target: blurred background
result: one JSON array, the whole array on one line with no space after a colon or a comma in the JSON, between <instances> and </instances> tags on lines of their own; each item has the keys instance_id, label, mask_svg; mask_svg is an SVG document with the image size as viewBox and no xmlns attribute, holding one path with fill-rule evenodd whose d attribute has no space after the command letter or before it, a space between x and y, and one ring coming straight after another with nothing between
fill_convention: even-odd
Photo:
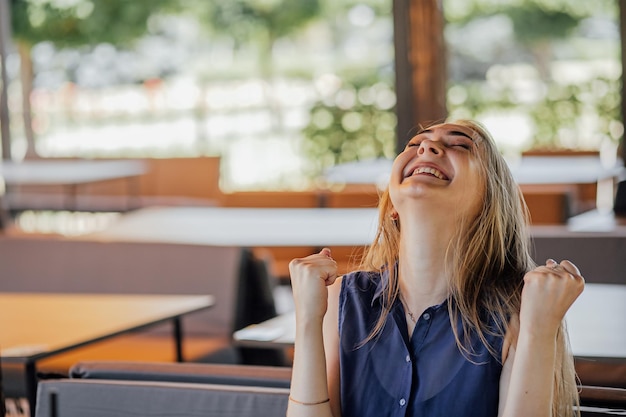
<instances>
[{"instance_id":1,"label":"blurred background","mask_svg":"<svg viewBox=\"0 0 626 417\"><path fill-rule=\"evenodd\" d=\"M119 158L220 156L220 187L224 190L298 190L310 188L327 168L340 163L395 155L396 143L410 138L397 136L392 0L137 0L9 0L12 37L7 43L6 69L11 140L9 157L15 160L43 157L96 157ZM506 157L513 158L530 149L568 148L598 151L610 164L624 131L621 116L621 61L618 1L611 0L445 0L440 3L445 18L446 104L450 117L476 118L490 128Z\"/></svg>"},{"instance_id":2,"label":"blurred background","mask_svg":"<svg viewBox=\"0 0 626 417\"><path fill-rule=\"evenodd\" d=\"M367 229L378 220L376 207L393 158L420 126L450 118L476 118L492 132L517 181L528 209L534 260L574 259L590 283L624 284L626 229L626 184L622 66L626 63L626 0L0 0L0 136L0 227L2 292L48 290L91 293L147 291L220 295L218 310L230 324L213 333L196 331L186 357L205 362L227 362L222 348L233 348L233 331L294 309L289 278L289 262L330 247L341 274L355 269L372 238ZM61 375L80 359L173 360L170 332L166 336L138 335L51 359L42 369ZM622 299L606 304L601 292L597 304L581 313L584 322L620 326ZM605 340L580 331L572 346L599 345L608 368L624 355L622 339ZM600 366L595 372L610 387L625 387L623 368L609 373ZM229 244L243 250L229 259L216 250ZM624 332L592 325L610 337ZM291 347L281 362L290 363Z\"/></svg>"}]
</instances>

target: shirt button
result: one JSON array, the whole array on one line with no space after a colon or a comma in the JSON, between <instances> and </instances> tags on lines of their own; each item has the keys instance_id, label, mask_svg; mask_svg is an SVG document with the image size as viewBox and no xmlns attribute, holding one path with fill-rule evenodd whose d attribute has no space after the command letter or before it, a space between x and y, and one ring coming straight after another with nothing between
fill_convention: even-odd
<instances>
[{"instance_id":1,"label":"shirt button","mask_svg":"<svg viewBox=\"0 0 626 417\"><path fill-rule=\"evenodd\" d=\"M410 355L406 355L405 359L407 363L411 361Z\"/></svg>"},{"instance_id":2,"label":"shirt button","mask_svg":"<svg viewBox=\"0 0 626 417\"><path fill-rule=\"evenodd\" d=\"M423 316L424 319L428 321L429 319L430 321L430 313L424 313Z\"/></svg>"},{"instance_id":3,"label":"shirt button","mask_svg":"<svg viewBox=\"0 0 626 417\"><path fill-rule=\"evenodd\" d=\"M403 397L399 402L400 406L404 406L406 403L406 401Z\"/></svg>"}]
</instances>

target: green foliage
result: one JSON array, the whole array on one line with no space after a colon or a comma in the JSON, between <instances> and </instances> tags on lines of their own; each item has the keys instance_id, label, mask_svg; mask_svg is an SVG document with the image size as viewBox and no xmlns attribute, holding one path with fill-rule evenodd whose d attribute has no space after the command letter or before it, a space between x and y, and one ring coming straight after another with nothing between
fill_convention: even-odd
<instances>
[{"instance_id":1,"label":"green foliage","mask_svg":"<svg viewBox=\"0 0 626 417\"><path fill-rule=\"evenodd\" d=\"M555 14L562 14L569 15L568 19L581 20L589 16L606 14L611 15L617 15L618 2L614 0L595 0L591 1L569 0L445 0L443 8L448 22L456 24L464 24L479 17L489 16L502 13L509 14L517 13L525 16L540 15L539 19L546 21L545 17ZM542 24L541 26L549 29L548 25Z\"/></svg>"},{"instance_id":2,"label":"green foliage","mask_svg":"<svg viewBox=\"0 0 626 417\"><path fill-rule=\"evenodd\" d=\"M621 124L619 81L605 78L598 78L586 83L565 85L551 84L544 100L531 108L529 112L536 127L536 131L533 146L549 148L556 146L568 147L572 143L562 143L559 139L559 133L564 130L574 132L578 131L578 123L586 116L592 115L597 118L598 132L616 142L620 139L621 128L618 132L614 128L616 123ZM569 139L575 142L575 137Z\"/></svg>"},{"instance_id":3,"label":"green foliage","mask_svg":"<svg viewBox=\"0 0 626 417\"><path fill-rule=\"evenodd\" d=\"M380 157L392 158L395 153L395 130L397 122L394 109L395 95L387 84L380 82L375 84L358 86L354 84L345 83L333 96L317 102L312 108L310 114L310 121L303 131L304 138L303 145L304 152L313 165L313 175L320 174L326 168L341 163Z\"/></svg>"},{"instance_id":4,"label":"green foliage","mask_svg":"<svg viewBox=\"0 0 626 417\"><path fill-rule=\"evenodd\" d=\"M512 21L515 33L519 41L525 44L531 44L547 40L551 40L566 37L573 29L577 27L581 19L580 17L566 11L560 10L553 10L540 3L531 1L525 2L518 6L509 7L504 10L505 14L509 16Z\"/></svg>"},{"instance_id":5,"label":"green foliage","mask_svg":"<svg viewBox=\"0 0 626 417\"><path fill-rule=\"evenodd\" d=\"M227 34L240 42L249 41L259 34L259 31L267 31L271 40L274 40L300 30L305 23L318 16L320 12L320 0L213 0L208 7L210 24L217 30Z\"/></svg>"},{"instance_id":6,"label":"green foliage","mask_svg":"<svg viewBox=\"0 0 626 417\"><path fill-rule=\"evenodd\" d=\"M546 85L546 92L540 101L526 102L519 102L511 91L504 89L499 92L494 92L480 87L479 83L456 84L450 91L462 99L451 100L449 91L448 106L451 113L459 117L478 118L485 114L513 109L518 113L528 115L534 126L534 136L530 145L534 148L560 148L577 147L577 139L587 139L577 137L576 132L580 130L580 123L584 120L593 122L597 127L597 133L617 143L623 132L620 110L620 80L605 78L597 78L585 83L571 84L550 83ZM562 132L569 132L564 142Z\"/></svg>"},{"instance_id":7,"label":"green foliage","mask_svg":"<svg viewBox=\"0 0 626 417\"><path fill-rule=\"evenodd\" d=\"M335 0L321 0L322 4L322 12L325 17L333 19L339 15L344 14L352 8L356 6L364 5L369 7L378 15L390 15L391 11L391 1L387 0L343 0L339 1Z\"/></svg>"},{"instance_id":8,"label":"green foliage","mask_svg":"<svg viewBox=\"0 0 626 417\"><path fill-rule=\"evenodd\" d=\"M509 17L513 31L513 40L500 47L508 53L501 66L505 67L513 60L520 62L528 60L537 73L535 78L528 77L515 84L514 75L471 82L466 80L457 81L448 89L448 110L456 117L479 118L486 114L509 113L528 117L534 126L531 146L544 148L590 146L590 138L584 138L580 132L594 129L593 133L583 133L597 137L606 137L616 142L620 140L623 130L620 114L620 82L616 79L596 78L580 83L565 83L554 75L555 45L562 45L561 41L568 38L569 56L582 44L581 36L575 32L582 21L588 18L618 19L618 3L614 0L596 0L589 2L568 0L446 0L444 8L448 21L458 28L478 19L497 15ZM475 63L482 62L480 56L471 56ZM521 54L524 50L530 53L527 59ZM487 69L476 65L479 69L474 74Z\"/></svg>"},{"instance_id":9,"label":"green foliage","mask_svg":"<svg viewBox=\"0 0 626 417\"><path fill-rule=\"evenodd\" d=\"M20 41L31 45L43 41L49 41L60 47L81 46L106 42L116 44L126 44L147 32L147 21L150 16L161 11L174 8L176 4L174 0L74 0L70 1L50 0L11 0L12 24L14 38Z\"/></svg>"}]
</instances>

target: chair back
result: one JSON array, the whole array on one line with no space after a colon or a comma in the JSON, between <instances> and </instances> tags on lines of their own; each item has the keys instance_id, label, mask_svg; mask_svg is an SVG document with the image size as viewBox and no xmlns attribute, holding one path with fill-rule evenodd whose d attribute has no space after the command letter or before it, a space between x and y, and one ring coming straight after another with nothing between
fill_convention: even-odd
<instances>
[{"instance_id":1,"label":"chair back","mask_svg":"<svg viewBox=\"0 0 626 417\"><path fill-rule=\"evenodd\" d=\"M167 416L242 417L285 417L289 392L288 388L275 388L223 385L192 384L163 382L84 380L63 380L42 381L39 385L35 417L106 417Z\"/></svg>"},{"instance_id":2,"label":"chair back","mask_svg":"<svg viewBox=\"0 0 626 417\"><path fill-rule=\"evenodd\" d=\"M580 395L581 417L609 416L620 415L626 415L626 389L609 387L583 385L579 387Z\"/></svg>"}]
</instances>

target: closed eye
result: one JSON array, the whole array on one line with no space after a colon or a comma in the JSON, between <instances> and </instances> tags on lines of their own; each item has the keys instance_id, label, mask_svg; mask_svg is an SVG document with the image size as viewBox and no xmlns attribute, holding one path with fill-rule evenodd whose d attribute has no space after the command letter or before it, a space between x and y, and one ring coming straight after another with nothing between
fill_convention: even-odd
<instances>
[{"instance_id":1,"label":"closed eye","mask_svg":"<svg viewBox=\"0 0 626 417\"><path fill-rule=\"evenodd\" d=\"M470 145L465 143L462 143L458 144L454 144L453 146L461 147L462 148L468 150L469 150L473 147Z\"/></svg>"}]
</instances>

